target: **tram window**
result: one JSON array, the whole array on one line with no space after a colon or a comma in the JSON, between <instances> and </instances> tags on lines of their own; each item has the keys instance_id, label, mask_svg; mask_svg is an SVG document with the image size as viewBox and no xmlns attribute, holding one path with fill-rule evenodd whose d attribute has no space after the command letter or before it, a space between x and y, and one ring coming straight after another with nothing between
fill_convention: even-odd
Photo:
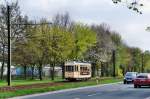
<instances>
[{"instance_id":1,"label":"tram window","mask_svg":"<svg viewBox=\"0 0 150 99\"><path fill-rule=\"evenodd\" d=\"M81 71L87 71L89 69L86 67L81 67L81 69L80 67Z\"/></svg>"},{"instance_id":2,"label":"tram window","mask_svg":"<svg viewBox=\"0 0 150 99\"><path fill-rule=\"evenodd\" d=\"M66 66L66 72L73 72L74 70L73 71L73 66Z\"/></svg>"},{"instance_id":3,"label":"tram window","mask_svg":"<svg viewBox=\"0 0 150 99\"><path fill-rule=\"evenodd\" d=\"M90 72L89 71L88 67L80 67L80 75L89 75Z\"/></svg>"},{"instance_id":4,"label":"tram window","mask_svg":"<svg viewBox=\"0 0 150 99\"><path fill-rule=\"evenodd\" d=\"M76 66L78 65L74 66L74 71L78 71L78 66Z\"/></svg>"},{"instance_id":5,"label":"tram window","mask_svg":"<svg viewBox=\"0 0 150 99\"><path fill-rule=\"evenodd\" d=\"M72 73L73 69L73 66L70 66L70 70Z\"/></svg>"},{"instance_id":6,"label":"tram window","mask_svg":"<svg viewBox=\"0 0 150 99\"><path fill-rule=\"evenodd\" d=\"M76 71L76 66L74 66L74 71Z\"/></svg>"},{"instance_id":7,"label":"tram window","mask_svg":"<svg viewBox=\"0 0 150 99\"><path fill-rule=\"evenodd\" d=\"M78 66L76 66L76 71L78 71Z\"/></svg>"}]
</instances>

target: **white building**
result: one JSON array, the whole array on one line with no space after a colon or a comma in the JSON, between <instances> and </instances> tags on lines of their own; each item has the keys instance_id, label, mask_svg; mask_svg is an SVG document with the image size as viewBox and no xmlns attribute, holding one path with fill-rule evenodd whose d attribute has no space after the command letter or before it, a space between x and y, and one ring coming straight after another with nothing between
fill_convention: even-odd
<instances>
[{"instance_id":1,"label":"white building","mask_svg":"<svg viewBox=\"0 0 150 99\"><path fill-rule=\"evenodd\" d=\"M52 72L50 72L52 68L53 67L47 66L46 65L43 69L43 72L45 76L50 76L50 73ZM61 76L62 74L62 68L60 67L56 67L54 68L55 72L56 77L57 76Z\"/></svg>"},{"instance_id":2,"label":"white building","mask_svg":"<svg viewBox=\"0 0 150 99\"><path fill-rule=\"evenodd\" d=\"M49 65L47 65L43 67L43 74L44 74L44 76L50 76L50 74L51 72L50 72L52 68L52 67L50 67ZM22 70L20 71L20 73L19 74L17 73L17 67L16 66L11 66L11 75L20 75L20 73L23 73L23 72L21 72L21 71L24 71ZM55 69L55 74L56 76L61 76L62 75L62 68L57 66L54 68ZM4 73L2 74L7 75L7 64L5 64L5 66L4 66ZM35 74L38 74L38 68L36 66L34 72ZM0 62L0 69L1 69L2 63ZM30 71L31 71L31 68ZM22 69L24 69L22 68Z\"/></svg>"},{"instance_id":3,"label":"white building","mask_svg":"<svg viewBox=\"0 0 150 99\"><path fill-rule=\"evenodd\" d=\"M16 75L16 67L15 66L11 66L11 75ZM4 70L3 74L6 75L7 75L7 64L5 62ZM2 64L0 61L0 69L1 71Z\"/></svg>"}]
</instances>

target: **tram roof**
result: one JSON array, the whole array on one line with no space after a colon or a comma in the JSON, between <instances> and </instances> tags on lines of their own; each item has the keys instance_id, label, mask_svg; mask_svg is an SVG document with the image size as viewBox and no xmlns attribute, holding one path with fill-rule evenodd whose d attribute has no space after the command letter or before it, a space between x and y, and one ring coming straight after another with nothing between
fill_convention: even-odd
<instances>
[{"instance_id":1,"label":"tram roof","mask_svg":"<svg viewBox=\"0 0 150 99\"><path fill-rule=\"evenodd\" d=\"M65 65L92 65L90 63L86 62L81 62L73 61L69 61L71 62L66 62Z\"/></svg>"}]
</instances>

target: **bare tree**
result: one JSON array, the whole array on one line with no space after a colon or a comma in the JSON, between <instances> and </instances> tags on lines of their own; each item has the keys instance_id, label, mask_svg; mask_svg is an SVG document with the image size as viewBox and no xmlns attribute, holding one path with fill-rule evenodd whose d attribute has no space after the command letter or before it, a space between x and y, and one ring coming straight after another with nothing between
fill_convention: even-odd
<instances>
[{"instance_id":1,"label":"bare tree","mask_svg":"<svg viewBox=\"0 0 150 99\"><path fill-rule=\"evenodd\" d=\"M59 14L59 13L54 16L52 22L53 20L53 25L57 26L66 27L64 28L69 28L71 26L72 22L70 18L70 16L68 12L64 13L66 14Z\"/></svg>"},{"instance_id":2,"label":"bare tree","mask_svg":"<svg viewBox=\"0 0 150 99\"><path fill-rule=\"evenodd\" d=\"M2 49L2 61L1 74L1 78L3 77L3 73L4 63L6 59L7 61L7 57L5 57L5 53L6 54L8 53L4 51L7 51L7 44L8 46L7 42L8 44L7 39L8 36L7 31L7 6L5 6L9 4L10 6L10 18L11 28L10 26L11 30L11 36L12 52L14 47L15 46L13 46L16 41L17 41L19 37L23 36L23 35L25 32L25 26L23 25L16 25L19 23L25 23L27 21L27 17L23 17L21 14L20 8L18 4L18 2L13 2L11 3L5 2L5 4L0 5L0 45Z\"/></svg>"}]
</instances>

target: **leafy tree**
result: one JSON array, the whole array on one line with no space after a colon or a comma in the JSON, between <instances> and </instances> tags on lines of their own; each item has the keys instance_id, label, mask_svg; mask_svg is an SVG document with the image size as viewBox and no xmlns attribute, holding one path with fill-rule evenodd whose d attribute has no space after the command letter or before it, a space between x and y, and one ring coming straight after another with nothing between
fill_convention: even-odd
<instances>
[{"instance_id":1,"label":"leafy tree","mask_svg":"<svg viewBox=\"0 0 150 99\"><path fill-rule=\"evenodd\" d=\"M51 72L51 77L53 81L54 79L54 69L56 64L67 59L71 52L73 48L74 42L73 35L68 30L63 27L62 27L55 25L46 25L46 23L49 23L45 20L43 20L42 19L41 24L42 25L36 26L29 31L27 35L28 35L29 39L28 38L28 43L29 43L32 50L35 54L36 57L34 57L36 61L36 65L39 66L39 76L42 81L42 67L47 64L51 64L50 65L52 69Z\"/></svg>"},{"instance_id":2,"label":"leafy tree","mask_svg":"<svg viewBox=\"0 0 150 99\"><path fill-rule=\"evenodd\" d=\"M138 48L131 48L132 59L132 63L133 69L132 67L133 71L139 71L140 72L140 70L139 70L141 65L141 57L142 51Z\"/></svg>"},{"instance_id":3,"label":"leafy tree","mask_svg":"<svg viewBox=\"0 0 150 99\"><path fill-rule=\"evenodd\" d=\"M54 80L54 69L56 65L57 64L62 62L63 61L67 60L67 59L71 53L73 48L74 48L74 39L72 33L71 33L66 29L62 27L57 26L53 26L52 25L51 30L49 33L51 34L48 34L50 38L49 37L49 41L50 39L49 44L50 42L49 47L50 47L48 51L49 55L49 64L51 64L52 70L51 72L52 80Z\"/></svg>"},{"instance_id":4,"label":"leafy tree","mask_svg":"<svg viewBox=\"0 0 150 99\"><path fill-rule=\"evenodd\" d=\"M24 30L24 26L17 25L13 25L15 24L25 22L27 19L27 17L22 16L21 13L20 8L18 4L18 2L11 2L13 3L9 3L10 8L10 19L11 27L10 25L11 30L11 34L12 38L11 39L12 43L11 41L12 45L12 51L14 47L13 44L14 46L14 42L16 42L20 36L25 32L23 32ZM5 63L7 59L7 57L5 57L7 54L7 35L8 37L7 32L7 7L6 5L8 4L6 1L5 4L1 4L0 7L0 45L2 49L2 60L1 75L1 80L3 76L4 61Z\"/></svg>"},{"instance_id":5,"label":"leafy tree","mask_svg":"<svg viewBox=\"0 0 150 99\"><path fill-rule=\"evenodd\" d=\"M144 64L143 69L144 69L143 72L150 72L150 51L146 51L142 54L144 55L143 58L143 66Z\"/></svg>"},{"instance_id":6,"label":"leafy tree","mask_svg":"<svg viewBox=\"0 0 150 99\"><path fill-rule=\"evenodd\" d=\"M95 44L96 42L96 36L95 32L91 30L88 26L81 24L75 24L73 28L73 31L72 31L74 38L74 45L75 43L74 50L73 48L71 55L72 53L72 58L79 59L84 59L84 54L87 50L89 48Z\"/></svg>"},{"instance_id":7,"label":"leafy tree","mask_svg":"<svg viewBox=\"0 0 150 99\"><path fill-rule=\"evenodd\" d=\"M110 63L111 58L111 54L113 46L113 44L111 40L111 36L109 35L111 35L109 30L109 26L106 25L106 24L102 24L98 26L94 26L93 24L92 29L95 33L96 31L96 41L95 46L93 46L90 48L89 49L87 52L87 56L85 57L88 57L90 61L93 61L95 63L97 72L97 75L100 75L98 74L100 67L101 69L101 73L102 77L104 75L104 71L106 71L105 67L108 66L109 61ZM104 67L105 64L104 63L108 64Z\"/></svg>"},{"instance_id":8,"label":"leafy tree","mask_svg":"<svg viewBox=\"0 0 150 99\"><path fill-rule=\"evenodd\" d=\"M122 44L119 49L119 64L118 65L120 67L121 70L119 73L121 73L121 74L118 75L121 75L122 74L123 76L129 70L129 65L131 62L130 62L132 57L129 48L126 44ZM122 72L122 73L121 73Z\"/></svg>"},{"instance_id":9,"label":"leafy tree","mask_svg":"<svg viewBox=\"0 0 150 99\"><path fill-rule=\"evenodd\" d=\"M12 55L13 63L14 65L18 66L22 66L24 69L24 79L28 78L27 77L27 68L30 64L31 59L30 54L32 53L29 53L28 45L24 42L19 42L15 44L16 46L15 50L14 50Z\"/></svg>"},{"instance_id":10,"label":"leafy tree","mask_svg":"<svg viewBox=\"0 0 150 99\"><path fill-rule=\"evenodd\" d=\"M111 37L111 39L113 43L112 55L112 59L113 69L117 69L112 71L114 72L113 75L117 75L118 76L119 74L119 77L121 73L119 72L121 72L120 69L121 60L120 62L121 58L121 54L120 53L121 47L123 44L121 36L116 32L112 32ZM113 55L114 54L116 55ZM113 59L114 58L116 59Z\"/></svg>"}]
</instances>

